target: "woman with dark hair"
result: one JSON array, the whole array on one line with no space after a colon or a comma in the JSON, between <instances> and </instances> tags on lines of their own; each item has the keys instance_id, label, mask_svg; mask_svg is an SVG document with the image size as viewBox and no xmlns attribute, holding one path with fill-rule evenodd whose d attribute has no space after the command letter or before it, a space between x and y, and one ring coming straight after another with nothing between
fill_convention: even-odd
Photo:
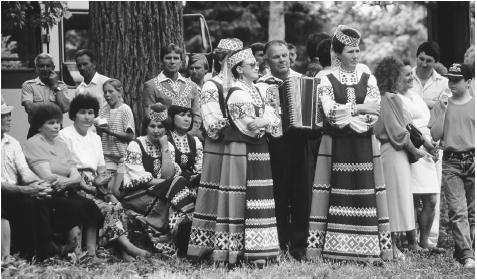
<instances>
[{"instance_id":1,"label":"woman with dark hair","mask_svg":"<svg viewBox=\"0 0 477 280\"><path fill-rule=\"evenodd\" d=\"M126 150L128 143L135 137L135 127L133 114L131 108L123 102L124 89L122 83L118 80L114 79L110 79L103 83L104 98L108 104L99 109L99 117L96 123L96 130L101 137L102 147L104 155L105 165L106 169L111 173L116 171L119 164L123 162L126 155Z\"/></svg>"},{"instance_id":2,"label":"woman with dark hair","mask_svg":"<svg viewBox=\"0 0 477 280\"><path fill-rule=\"evenodd\" d=\"M169 119L166 107L161 104L153 104L150 111L144 118L142 124L144 135L137 138L128 144L124 165L125 169L124 179L117 192L123 207L138 212L136 219L144 225L152 238L156 248L166 253L170 253L176 249L170 247L170 237L171 233L179 255L185 254L187 243L188 235L187 230L182 230L190 221L189 217L194 210L195 198L189 188L187 180L180 176L181 168L175 162L175 150L173 145L168 142L166 132L167 123ZM172 225L169 220L169 206L171 210L171 216L176 220Z\"/></svg>"},{"instance_id":3,"label":"woman with dark hair","mask_svg":"<svg viewBox=\"0 0 477 280\"><path fill-rule=\"evenodd\" d=\"M152 79L147 81L144 85L143 96L143 103L144 111L147 115L150 109L150 106L158 102L168 106L175 105L191 108L195 119L200 117L199 89L197 85L189 79L182 76L179 72L180 69L184 60L183 49L171 43L161 48L160 53L160 59L162 63L162 67L163 71L157 76Z\"/></svg>"},{"instance_id":4,"label":"woman with dark hair","mask_svg":"<svg viewBox=\"0 0 477 280\"><path fill-rule=\"evenodd\" d=\"M406 66L399 60L393 57L385 57L377 66L375 73L379 89L381 93L381 101L382 113L375 126L375 134L381 143L381 154L386 185L387 196L390 224L393 242L393 254L395 259L404 259L404 256L397 247L397 233L406 231L409 247L413 252L421 249L417 243L416 235L414 209L411 179L411 166L410 162L425 156L425 153L414 146L412 142L410 133L405 127L413 121L408 111L404 109L401 95L407 92L409 78L412 79L411 72L406 70Z\"/></svg>"},{"instance_id":5,"label":"woman with dark hair","mask_svg":"<svg viewBox=\"0 0 477 280\"><path fill-rule=\"evenodd\" d=\"M53 104L44 104L39 106L33 115L31 126L38 133L26 141L24 146L24 150L27 161L33 171L42 179L56 185L51 200L53 228L59 231L65 231L79 225L83 227L83 234L89 256L94 256L96 252L96 235L97 229L101 227L103 223L103 216L94 201L83 197L78 194L81 178L73 160L72 155L64 141L58 136L63 116L61 111L57 105ZM72 237L70 231L70 238L77 238L77 253L81 252L81 239L76 236Z\"/></svg>"},{"instance_id":6,"label":"woman with dark hair","mask_svg":"<svg viewBox=\"0 0 477 280\"><path fill-rule=\"evenodd\" d=\"M108 184L112 174L107 172L100 138L97 134L93 133L90 129L93 124L93 120L97 117L99 104L96 98L90 95L78 95L71 101L69 113L69 117L74 123L72 125L61 130L59 134L62 139L66 144L72 155L73 160L80 174L81 178L80 186L84 189L77 194L94 201L101 211L105 220L103 225L99 232L99 245L103 247L115 241L119 245L121 252L125 258L132 256L140 256L144 257L151 254L146 251L141 249L132 244L127 237L126 231L123 225L124 215L124 211L120 203L114 196Z\"/></svg>"},{"instance_id":7,"label":"woman with dark hair","mask_svg":"<svg viewBox=\"0 0 477 280\"><path fill-rule=\"evenodd\" d=\"M332 38L332 47L341 63L328 74L323 77L318 88L318 97L321 103L324 118L323 123L323 134L317 160L313 187L308 244L308 257L312 258L321 256L326 259L364 261L363 262L387 260L392 258L391 238L387 206L386 193L379 150L379 144L373 133L373 127L378 118L380 110L380 97L375 77L357 67L359 60L359 44L361 36L357 30L340 24Z\"/></svg>"},{"instance_id":8,"label":"woman with dark hair","mask_svg":"<svg viewBox=\"0 0 477 280\"><path fill-rule=\"evenodd\" d=\"M222 133L229 125L227 117L225 100L229 84L224 84L224 81L229 80L231 74L228 69L227 64L227 59L233 51L239 50L243 47L243 43L239 39L232 38L230 39L222 39L214 51L214 65L218 67L220 73L205 83L200 94L201 98L201 112L203 120L203 125L207 134L204 145L203 152L203 163L200 184L198 190L195 210L192 225L192 233L188 249L188 255L194 257L200 257L209 254L212 250L214 241L209 237L204 241L195 232L207 232L216 230L214 222L217 218L218 212L216 206L217 198L221 190L219 190L221 169L225 143L222 141L223 137Z\"/></svg>"},{"instance_id":9,"label":"woman with dark hair","mask_svg":"<svg viewBox=\"0 0 477 280\"><path fill-rule=\"evenodd\" d=\"M202 170L203 150L202 144L198 137L194 137L186 133L192 128L192 113L190 108L172 105L168 111L172 123L171 128L167 133L169 142L174 146L175 152L175 162L181 167L181 176L185 177L190 182L189 187L193 188L196 192L198 187Z\"/></svg>"},{"instance_id":10,"label":"woman with dark hair","mask_svg":"<svg viewBox=\"0 0 477 280\"><path fill-rule=\"evenodd\" d=\"M214 261L235 264L242 259L262 267L269 260L274 260L279 254L279 249L275 213L275 205L273 197L273 186L268 145L264 136L266 132L270 132L272 127L280 124L279 119L275 116L273 108L266 105L259 91L254 86L252 82L258 78L258 65L250 49L245 49L233 53L227 60L236 81L232 85L226 98L227 114L231 126L224 131L224 138L225 146L224 150L219 184L215 199L210 202L210 206L217 218L212 220L207 220L207 228L193 228L191 235L191 244L197 244L202 236L208 237L201 249L204 256L211 256ZM214 240L225 240L229 242L214 242ZM202 219L198 214L193 218ZM193 245L189 245L189 251Z\"/></svg>"}]
</instances>

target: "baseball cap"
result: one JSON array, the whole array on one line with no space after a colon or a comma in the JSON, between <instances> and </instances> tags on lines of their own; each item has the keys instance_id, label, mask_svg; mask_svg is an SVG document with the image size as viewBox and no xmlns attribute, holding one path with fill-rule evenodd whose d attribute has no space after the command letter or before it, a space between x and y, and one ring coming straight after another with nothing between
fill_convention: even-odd
<instances>
[{"instance_id":1,"label":"baseball cap","mask_svg":"<svg viewBox=\"0 0 477 280\"><path fill-rule=\"evenodd\" d=\"M12 112L14 107L12 106L8 106L6 103L2 103L1 106L1 115L8 114Z\"/></svg>"},{"instance_id":2,"label":"baseball cap","mask_svg":"<svg viewBox=\"0 0 477 280\"><path fill-rule=\"evenodd\" d=\"M453 63L453 65L449 68L448 72L445 76L451 80L458 80L462 79L466 80L466 81L470 79L474 76L473 72L473 68L472 65L468 64L460 63Z\"/></svg>"}]
</instances>

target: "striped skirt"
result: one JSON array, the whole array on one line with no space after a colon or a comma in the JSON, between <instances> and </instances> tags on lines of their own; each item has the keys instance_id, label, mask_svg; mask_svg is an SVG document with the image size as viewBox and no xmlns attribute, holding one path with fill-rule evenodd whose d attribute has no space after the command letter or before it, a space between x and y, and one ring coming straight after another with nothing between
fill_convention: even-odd
<instances>
[{"instance_id":1,"label":"striped skirt","mask_svg":"<svg viewBox=\"0 0 477 280\"><path fill-rule=\"evenodd\" d=\"M372 261L392 259L391 239L390 233L386 194L378 143L374 135L368 136L349 135L345 136L334 136L324 135L319 150L313 188L307 256L312 258L322 257L326 259L365 261Z\"/></svg>"},{"instance_id":2,"label":"striped skirt","mask_svg":"<svg viewBox=\"0 0 477 280\"><path fill-rule=\"evenodd\" d=\"M225 145L221 164L219 185L205 185L206 179L204 175L199 190L196 209L194 215L188 251L188 255L194 257L210 257L215 261L221 261L235 264L241 259L248 261L260 259L273 259L278 256L279 251L273 195L273 183L271 175L270 159L267 144L255 145L250 145L243 143L232 142Z\"/></svg>"}]
</instances>

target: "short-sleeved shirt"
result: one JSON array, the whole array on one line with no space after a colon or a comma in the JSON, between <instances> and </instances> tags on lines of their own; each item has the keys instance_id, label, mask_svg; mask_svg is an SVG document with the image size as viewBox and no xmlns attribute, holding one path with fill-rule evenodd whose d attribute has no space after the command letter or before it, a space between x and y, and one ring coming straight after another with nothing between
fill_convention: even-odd
<instances>
[{"instance_id":1,"label":"short-sleeved shirt","mask_svg":"<svg viewBox=\"0 0 477 280\"><path fill-rule=\"evenodd\" d=\"M46 140L42 134L39 133L28 139L24 145L24 152L28 163L32 168L38 165L46 162L50 164L51 172L54 174L67 177L75 166L71 153L67 146L60 137L56 137L52 143Z\"/></svg>"},{"instance_id":2,"label":"short-sleeved shirt","mask_svg":"<svg viewBox=\"0 0 477 280\"><path fill-rule=\"evenodd\" d=\"M73 125L71 125L61 130L59 134L62 139L65 143L72 154L73 161L74 161L78 169L84 169L88 168L94 170L92 171L97 171L98 167L105 166L105 164L102 146L101 139L98 135L90 130L87 131L86 135L82 135L77 132Z\"/></svg>"},{"instance_id":3,"label":"short-sleeved shirt","mask_svg":"<svg viewBox=\"0 0 477 280\"><path fill-rule=\"evenodd\" d=\"M449 96L451 95L450 91L448 87L448 79L444 77L439 74L434 70L431 76L427 81L425 85L422 84L416 73L416 68L413 68L412 73L413 79L414 81L412 90L417 93L423 98L426 103L431 102L432 104L436 102L444 94Z\"/></svg>"},{"instance_id":4,"label":"short-sleeved shirt","mask_svg":"<svg viewBox=\"0 0 477 280\"><path fill-rule=\"evenodd\" d=\"M36 103L57 103L56 96L55 92L47 85L45 84L38 77L35 79L29 80L23 83L22 86L21 103L24 107L24 102L29 101ZM58 85L63 93L67 94L68 89L66 84L59 80ZM31 116L29 116L29 121L31 121Z\"/></svg>"},{"instance_id":5,"label":"short-sleeved shirt","mask_svg":"<svg viewBox=\"0 0 477 280\"><path fill-rule=\"evenodd\" d=\"M110 79L110 78L100 74L96 72L89 84L86 84L83 80L79 85L76 90L75 95L76 96L80 94L88 94L94 97L98 100L100 108L106 105L106 102L104 98L103 86L106 81Z\"/></svg>"},{"instance_id":6,"label":"short-sleeved shirt","mask_svg":"<svg viewBox=\"0 0 477 280\"><path fill-rule=\"evenodd\" d=\"M134 133L135 129L134 119L132 111L130 107L126 104L122 104L121 106L115 109L111 109L109 105L104 106L100 109L99 116L101 118L105 118L108 122L109 129L113 132L117 132L124 133L129 129ZM115 137L105 133L102 133L101 136L102 146L104 155L112 156L117 157L123 157L126 155L126 151L128 144L120 141Z\"/></svg>"},{"instance_id":7,"label":"short-sleeved shirt","mask_svg":"<svg viewBox=\"0 0 477 280\"><path fill-rule=\"evenodd\" d=\"M441 143L445 150L450 151L455 151L460 152L475 149L475 98L472 98L470 101L464 104L454 104L450 98L447 107L445 114L444 127L444 132Z\"/></svg>"},{"instance_id":8,"label":"short-sleeved shirt","mask_svg":"<svg viewBox=\"0 0 477 280\"><path fill-rule=\"evenodd\" d=\"M5 134L1 141L1 171L2 181L12 184L17 185L19 184L19 178L24 183L28 183L39 179L30 169L25 158L25 156L19 142L14 138L6 134Z\"/></svg>"}]
</instances>

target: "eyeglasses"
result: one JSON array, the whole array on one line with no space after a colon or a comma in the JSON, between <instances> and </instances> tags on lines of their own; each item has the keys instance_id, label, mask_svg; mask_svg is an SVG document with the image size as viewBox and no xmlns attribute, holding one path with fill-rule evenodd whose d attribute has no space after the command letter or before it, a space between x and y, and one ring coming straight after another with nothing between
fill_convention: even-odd
<instances>
[{"instance_id":1,"label":"eyeglasses","mask_svg":"<svg viewBox=\"0 0 477 280\"><path fill-rule=\"evenodd\" d=\"M256 62L252 63L246 64L243 65L248 65L252 68L254 68L258 65L257 64Z\"/></svg>"}]
</instances>

